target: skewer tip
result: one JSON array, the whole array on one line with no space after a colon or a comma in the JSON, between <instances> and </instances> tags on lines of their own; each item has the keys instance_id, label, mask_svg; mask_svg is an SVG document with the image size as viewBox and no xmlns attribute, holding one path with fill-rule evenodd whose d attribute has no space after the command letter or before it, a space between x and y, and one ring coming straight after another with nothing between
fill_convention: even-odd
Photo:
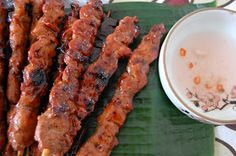
<instances>
[{"instance_id":1,"label":"skewer tip","mask_svg":"<svg viewBox=\"0 0 236 156\"><path fill-rule=\"evenodd\" d=\"M24 155L24 151L17 151L17 156L23 156Z\"/></svg>"},{"instance_id":2,"label":"skewer tip","mask_svg":"<svg viewBox=\"0 0 236 156\"><path fill-rule=\"evenodd\" d=\"M49 156L50 154L50 150L48 149L43 149L42 155L40 156Z\"/></svg>"}]
</instances>

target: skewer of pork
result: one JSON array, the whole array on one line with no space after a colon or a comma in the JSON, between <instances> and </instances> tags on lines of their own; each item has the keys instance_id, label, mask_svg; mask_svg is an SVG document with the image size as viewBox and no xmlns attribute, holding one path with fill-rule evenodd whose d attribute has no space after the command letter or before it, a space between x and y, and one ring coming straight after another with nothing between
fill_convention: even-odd
<instances>
[{"instance_id":1,"label":"skewer of pork","mask_svg":"<svg viewBox=\"0 0 236 156\"><path fill-rule=\"evenodd\" d=\"M73 99L79 88L79 79L84 72L88 63L89 63L89 59L92 55L93 51L93 45L99 28L103 17L102 2L99 0L90 0L87 4L80 9L80 19L73 23L72 28L64 33L69 36L71 29L72 31L72 39L68 45L69 49L65 52L64 57L64 61L66 65L65 69L63 71L62 75L58 81L53 83L54 84L50 94L49 108L53 105L58 105L62 104L67 105L68 102ZM54 149L49 153L61 155L68 151L69 149L62 151L58 151L54 152ZM56 111L55 114L56 116Z\"/></svg>"},{"instance_id":2,"label":"skewer of pork","mask_svg":"<svg viewBox=\"0 0 236 156\"><path fill-rule=\"evenodd\" d=\"M11 18L10 33L11 47L13 52L9 62L9 69L7 89L7 94L8 100L10 103L10 109L8 113L8 120L10 120L14 116L15 108L14 108L20 97L20 84L22 81L22 73L24 66L26 62L28 46L28 38L31 42L30 30L33 30L37 22L42 15L42 7L44 3L44 0L36 0L38 1L30 0L15 0L14 2L13 0L14 8L13 15Z\"/></svg>"},{"instance_id":3,"label":"skewer of pork","mask_svg":"<svg viewBox=\"0 0 236 156\"><path fill-rule=\"evenodd\" d=\"M94 44L93 52L89 63L90 63L96 60L98 56L101 49L102 49L102 45L101 43L105 42L105 38L111 33L114 31L115 27L117 24L117 20L104 16L103 20L102 22ZM73 4L72 7L72 12L70 16L69 16L65 25L64 24L64 29L68 28L64 32L61 39L62 41L61 47L60 48L61 53L59 54L64 54L64 53L68 47L67 45L68 41L70 41L72 35L71 33L72 29L70 29L72 21L78 17L79 6L75 4ZM37 156L42 154L38 148L38 144L34 144L32 148L30 149L29 154L31 156L37 155ZM59 63L59 73L62 73L60 72L61 70L63 74L64 64L62 68L60 66L61 64ZM58 77L60 82L61 80L61 76L59 75ZM55 85L58 81L56 80L54 81ZM61 58L62 63L62 65L64 61ZM71 150L72 153L68 153L73 155L73 153ZM74 153L76 154L77 149Z\"/></svg>"},{"instance_id":4,"label":"skewer of pork","mask_svg":"<svg viewBox=\"0 0 236 156\"><path fill-rule=\"evenodd\" d=\"M91 57L90 58L90 64L96 61L98 58L104 43L108 35L109 35L114 32L116 25L117 27L118 21L118 20L111 18L109 12L108 12L107 16L104 16L103 21L101 24L100 28L95 40L93 53ZM81 142L81 135L82 137L85 131L83 130L85 129L80 129L82 130L81 133L77 134L70 149L66 154L67 155L76 155L77 152Z\"/></svg>"},{"instance_id":5,"label":"skewer of pork","mask_svg":"<svg viewBox=\"0 0 236 156\"><path fill-rule=\"evenodd\" d=\"M79 85L78 80L74 80L70 77L66 76L64 77L65 81L73 81L72 85L69 87L64 85L55 89L51 91L50 100L50 108L43 114L38 118L38 124L36 129L35 138L39 143L39 148L43 150L43 156L52 154L56 154L61 155L69 150L73 142L74 138L81 126L81 122L89 113L93 111L94 106L97 101L99 96L102 92L107 84L109 79L113 74L116 70L118 65L118 61L120 58L130 56L131 51L128 46L138 34L138 30L134 23L138 22L136 17L126 17L121 20L118 27L116 27L115 31L107 37L101 53L97 61L90 65L84 75L81 83L80 84L81 87L79 93L77 88L76 90L72 87ZM86 60L86 56L85 58L81 58L81 60ZM74 70L73 74L77 74Z\"/></svg>"},{"instance_id":6,"label":"skewer of pork","mask_svg":"<svg viewBox=\"0 0 236 156\"><path fill-rule=\"evenodd\" d=\"M24 67L24 63L26 62L27 54L27 42L29 37L31 38L29 35L30 30L33 30L37 22L42 15L42 7L44 3L44 0L39 0L21 1L15 0L17 1L13 1L14 7L13 16L11 18L11 36L13 41L11 45L13 52L11 59L13 62L8 65L10 65L9 67L10 71L8 75L8 84L7 89L8 95L8 99L10 102L10 109L8 113L8 122L14 116L15 108L14 108L19 99L20 93L20 85L22 77L22 71ZM14 151L9 143L8 144L4 152L4 155L14 155ZM17 49L20 47L22 49ZM20 65L18 65L14 64L16 63ZM25 6L23 6L24 4L25 1ZM10 66L12 66L12 70L11 68Z\"/></svg>"},{"instance_id":7,"label":"skewer of pork","mask_svg":"<svg viewBox=\"0 0 236 156\"><path fill-rule=\"evenodd\" d=\"M139 92L148 82L147 77L149 70L149 65L157 58L159 50L160 40L165 30L164 26L162 25L154 25L151 29L149 33L144 37L142 41L129 60L125 73L123 73L118 82L116 90L114 95L112 99L100 116L98 118L98 126L95 132L81 148L77 154L77 156L109 156L112 150L118 143L116 136L124 123L127 115L133 109L133 105L132 101L135 94Z\"/></svg>"},{"instance_id":8,"label":"skewer of pork","mask_svg":"<svg viewBox=\"0 0 236 156\"><path fill-rule=\"evenodd\" d=\"M55 82L53 83L56 83L61 80L60 79L64 68L64 63L63 59L64 53L68 48L68 44L69 42L72 38L72 26L75 21L79 18L79 13L80 7L77 3L73 3L72 5L71 3L71 10L72 10L68 16L65 19L64 25L62 31L60 35L60 44L61 46L57 48L58 50L57 52L59 53L57 57L58 57L57 68L55 72L54 74L53 72L52 80L50 80ZM38 148L38 143L35 141L27 150L27 156L41 156L42 153L41 152Z\"/></svg>"},{"instance_id":9,"label":"skewer of pork","mask_svg":"<svg viewBox=\"0 0 236 156\"><path fill-rule=\"evenodd\" d=\"M29 64L25 67L23 77L23 82L21 85L21 95L15 109L14 117L10 120L8 132L8 138L14 150L21 151L26 147L30 146L34 140L34 135L35 129L37 122L37 116L39 108L41 97L45 94L47 87L47 80L52 64L52 58L56 55L55 49L58 43L57 36L60 31L59 27L64 17L64 0L47 0L43 7L43 16L40 18L32 32L35 42L32 44L28 53L28 58Z\"/></svg>"},{"instance_id":10,"label":"skewer of pork","mask_svg":"<svg viewBox=\"0 0 236 156\"><path fill-rule=\"evenodd\" d=\"M4 50L6 46L6 37L7 37L6 33L7 25L6 21L7 17L7 11L2 1L0 3L0 156L3 151L6 143L6 119L4 115L5 115L6 101L5 94L3 88L3 81L5 77L5 67L4 62L5 64L5 59Z\"/></svg>"},{"instance_id":11,"label":"skewer of pork","mask_svg":"<svg viewBox=\"0 0 236 156\"><path fill-rule=\"evenodd\" d=\"M14 3L14 10L11 18L10 29L10 45L12 50L12 54L9 61L9 69L7 85L7 97L10 104L10 106L15 106L18 101L20 97L20 85L22 81L22 71L26 62L27 54L27 49L28 39L30 31L30 24L31 20L30 13L31 15L30 8L31 5L29 0L14 0L13 5Z\"/></svg>"}]
</instances>

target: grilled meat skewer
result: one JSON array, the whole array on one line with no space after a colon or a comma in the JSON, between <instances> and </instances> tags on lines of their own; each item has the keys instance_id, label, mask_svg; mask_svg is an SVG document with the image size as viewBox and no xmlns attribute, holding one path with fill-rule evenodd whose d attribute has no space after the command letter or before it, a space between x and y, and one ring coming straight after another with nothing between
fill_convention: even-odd
<instances>
[{"instance_id":1,"label":"grilled meat skewer","mask_svg":"<svg viewBox=\"0 0 236 156\"><path fill-rule=\"evenodd\" d=\"M6 37L7 37L6 33L7 25L6 21L7 17L7 11L2 1L0 3L0 156L1 154L1 153L4 149L6 142L6 119L4 115L5 115L6 100L5 95L3 88L3 81L5 77L5 64L4 66L5 59L4 50L6 46Z\"/></svg>"},{"instance_id":2,"label":"grilled meat skewer","mask_svg":"<svg viewBox=\"0 0 236 156\"><path fill-rule=\"evenodd\" d=\"M87 142L83 145L77 154L77 156L106 156L110 155L112 150L118 143L116 136L118 134L119 130L124 123L127 115L133 108L132 102L134 95L140 91L147 83L147 75L149 71L149 65L157 58L159 50L160 40L165 30L163 25L154 25L150 31L143 39L141 43L135 51L129 60L125 73L123 73L118 82L116 91L112 99L103 112L98 118L98 126L95 133L91 136Z\"/></svg>"},{"instance_id":3,"label":"grilled meat skewer","mask_svg":"<svg viewBox=\"0 0 236 156\"><path fill-rule=\"evenodd\" d=\"M101 24L100 28L95 40L93 53L91 57L90 58L90 64L94 62L98 59L100 53L107 36L112 33L114 32L116 25L117 27L118 21L118 20L108 17L109 15L108 13L106 17L105 15ZM70 149L65 155L67 156L72 155L76 155L77 152L80 145L81 140L82 138L80 137L84 134L85 130L83 128L83 130L81 129L83 132L77 134Z\"/></svg>"},{"instance_id":4,"label":"grilled meat skewer","mask_svg":"<svg viewBox=\"0 0 236 156\"><path fill-rule=\"evenodd\" d=\"M11 36L13 41L11 45L14 49L13 50L13 54L11 58L14 62L13 62L9 64L12 66L12 70L9 66L10 70L8 77L8 85L7 89L8 93L8 98L10 102L10 109L8 113L8 121L11 120L14 116L15 110L15 106L19 99L20 95L20 85L22 77L22 71L26 62L28 46L27 45L28 38L30 37L30 30L32 30L36 24L38 20L42 15L42 6L44 2L44 0L39 0L21 1L17 0L13 2L16 9L16 10L13 14L11 21L12 21L11 26L12 27L11 32ZM7 147L5 150L5 155L14 155L13 153L14 151L9 143L8 143ZM23 7L24 3L22 2L25 2L25 6ZM15 63L19 64L20 65L15 65ZM23 49L18 49L19 47Z\"/></svg>"},{"instance_id":5,"label":"grilled meat skewer","mask_svg":"<svg viewBox=\"0 0 236 156\"><path fill-rule=\"evenodd\" d=\"M138 27L135 25L138 21L137 17L129 17L127 16L121 20L113 33L108 36L102 50L101 55L98 60L94 63L90 65L88 69L84 75L81 85L82 86L76 98L77 110L78 116L81 120L83 119L94 110L95 104L98 100L98 98L108 83L109 79L114 73L118 67L118 62L120 58L128 57L131 55L131 51L128 47L138 35Z\"/></svg>"},{"instance_id":6,"label":"grilled meat skewer","mask_svg":"<svg viewBox=\"0 0 236 156\"><path fill-rule=\"evenodd\" d=\"M38 118L38 124L36 130L35 138L39 143L39 147L44 150L44 154L48 151L55 153L59 152L63 153L68 150L72 144L74 138L80 128L80 124L83 119L92 111L94 106L98 99L98 97L104 89L107 84L109 79L117 68L119 58L131 55L131 51L127 46L134 41L132 40L137 36L138 32L135 24L137 21L137 17L125 17L120 23L113 33L108 36L104 45L101 53L97 61L90 65L84 75L80 86L81 86L79 93L78 94L78 89L74 90L73 87L62 86L56 90L52 90L50 97L50 101L51 107L43 114ZM66 77L62 78L67 82L71 81L73 82L72 86L78 85L78 81L73 79L73 77L64 76ZM81 60L86 60L86 57L82 57ZM73 74L77 74L74 70ZM67 94L62 94L62 93L67 92ZM62 90L62 92L57 91ZM71 94L73 96L70 98Z\"/></svg>"},{"instance_id":7,"label":"grilled meat skewer","mask_svg":"<svg viewBox=\"0 0 236 156\"><path fill-rule=\"evenodd\" d=\"M52 74L51 72L49 88L52 88L53 83L57 83L61 78L62 72L64 68L64 64L63 57L64 53L68 48L68 44L69 42L72 38L72 27L73 23L77 20L79 16L79 12L80 8L78 4L74 3L71 6L71 10L72 10L69 15L65 18L62 31L60 34L60 47L57 47L57 55L58 53L57 60L58 60L56 64L53 65L57 67L52 67L54 68ZM28 156L41 156L42 154L40 150L38 148L38 144L35 140L35 143L34 143L28 148L27 153ZM48 91L47 96L43 97L47 100L42 100L41 104L46 103L47 103L48 95L50 91ZM42 106L42 112L44 107L45 106Z\"/></svg>"},{"instance_id":8,"label":"grilled meat skewer","mask_svg":"<svg viewBox=\"0 0 236 156\"><path fill-rule=\"evenodd\" d=\"M21 77L22 79L22 71L24 67L25 61L27 57L27 43L30 31L30 24L31 20L30 13L30 1L28 0L14 0L13 5L14 3L14 10L11 18L10 29L10 45L12 50L12 54L10 59L9 62L9 69L7 87L7 97L9 102L11 106L16 104L18 102L20 95L20 83L22 82Z\"/></svg>"},{"instance_id":9,"label":"grilled meat skewer","mask_svg":"<svg viewBox=\"0 0 236 156\"><path fill-rule=\"evenodd\" d=\"M84 72L86 68L86 66L89 62L89 57L91 57L93 50L93 45L99 28L103 17L102 4L101 0L90 0L87 4L80 9L80 19L74 22L71 29L68 29L63 36L68 35L65 39L70 35L72 29L72 39L68 45L69 49L65 52L64 59L66 66L64 70L62 75L61 80L57 80L52 89L50 95L49 107L47 111L52 109L52 106L57 106L64 105L64 107L69 107L70 101L74 101L75 96L78 92L79 88L79 79ZM67 152L70 148L70 144L64 147L62 146L57 146L56 144L46 145L46 148L50 153L55 154L62 155ZM57 116L60 110L53 109L55 110L50 111L56 116ZM53 132L51 134L52 136L47 136L48 132L44 137L48 137L47 140L54 136ZM54 141L58 141L55 133L55 139ZM50 118L48 122L50 123ZM60 144L64 144L63 142ZM43 152L45 153L45 149ZM36 131L37 134L37 128Z\"/></svg>"},{"instance_id":10,"label":"grilled meat skewer","mask_svg":"<svg viewBox=\"0 0 236 156\"><path fill-rule=\"evenodd\" d=\"M15 150L22 150L26 147L30 146L33 142L34 135L35 129L37 122L37 116L39 108L41 97L46 93L48 76L52 65L52 58L56 55L55 49L58 43L57 36L60 31L59 26L61 24L64 17L64 0L47 0L43 7L43 16L39 20L36 25L33 31L32 35L35 42L32 44L28 53L28 58L29 64L24 68L23 82L21 85L21 95L16 107L15 111L14 116L10 121L8 132L9 141Z\"/></svg>"}]
</instances>

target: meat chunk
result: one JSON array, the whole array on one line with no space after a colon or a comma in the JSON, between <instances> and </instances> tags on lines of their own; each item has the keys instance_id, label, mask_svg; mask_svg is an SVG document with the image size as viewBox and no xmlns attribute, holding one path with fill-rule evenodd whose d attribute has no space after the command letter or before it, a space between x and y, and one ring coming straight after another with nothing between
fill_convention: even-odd
<instances>
[{"instance_id":1,"label":"meat chunk","mask_svg":"<svg viewBox=\"0 0 236 156\"><path fill-rule=\"evenodd\" d=\"M32 18L31 23L31 29L32 31L35 27L38 21L42 16L43 15L43 11L42 8L45 2L45 0L30 0L32 6L31 13Z\"/></svg>"}]
</instances>

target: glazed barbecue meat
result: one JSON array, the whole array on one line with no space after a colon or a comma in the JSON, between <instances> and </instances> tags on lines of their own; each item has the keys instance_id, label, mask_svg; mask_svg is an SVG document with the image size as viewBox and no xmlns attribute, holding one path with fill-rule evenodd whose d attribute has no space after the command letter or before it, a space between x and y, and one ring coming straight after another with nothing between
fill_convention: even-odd
<instances>
[{"instance_id":1,"label":"glazed barbecue meat","mask_svg":"<svg viewBox=\"0 0 236 156\"><path fill-rule=\"evenodd\" d=\"M15 110L15 106L19 99L20 95L20 84L22 80L22 71L24 67L26 61L27 51L27 45L28 35L31 39L30 35L30 30L33 30L37 22L42 15L42 8L44 1L45 0L39 0L21 1L17 0L13 2L15 3L14 7L18 8L17 11L13 12L14 13L11 20L12 21L11 26L12 40L15 41L10 43L16 43L14 44L10 45L16 47L12 50L15 50L15 53L12 55L11 60L15 60L13 61L15 62L9 65L12 66L12 70L9 66L10 72L9 70L8 81L8 85L7 89L8 93L8 99L10 102L10 109L8 113L8 121L12 119L14 116ZM10 144L8 144L6 149L5 150L5 155L14 155L13 152L14 152ZM23 49L18 49L19 45ZM18 67L15 63L19 64ZM20 30L22 32L17 32ZM24 7L22 6L25 5ZM15 34L18 33L20 34Z\"/></svg>"},{"instance_id":2,"label":"glazed barbecue meat","mask_svg":"<svg viewBox=\"0 0 236 156\"><path fill-rule=\"evenodd\" d=\"M7 86L7 97L10 104L10 105L14 105L18 102L20 95L20 85L22 81L22 72L27 56L27 43L30 31L30 24L31 20L30 15L30 1L28 0L14 0L13 5L14 3L14 10L11 18L10 29L10 45L12 50L12 54L10 59L9 62L9 70Z\"/></svg>"},{"instance_id":3,"label":"glazed barbecue meat","mask_svg":"<svg viewBox=\"0 0 236 156\"><path fill-rule=\"evenodd\" d=\"M72 11L71 12L65 19L63 23L64 23L62 31L60 34L60 41L61 46L59 47L57 47L58 58L56 58L60 60L55 64L53 65L57 67L57 69L52 69L53 71L51 74L50 79L51 77L50 83L52 83L48 85L53 85L53 80L55 84L56 83L60 80L62 73L64 65L64 61L61 59L63 58L58 56L63 55L64 55L63 53L68 47L68 42L71 40L72 36L72 26L74 22L78 19L79 15L79 10L80 8L78 4L72 4L71 7ZM38 144L35 140L35 143L34 143L28 148L27 153L28 156L41 156L42 152L38 149ZM51 88L51 86L48 87ZM43 100L42 103L44 102ZM54 66L53 68L55 68ZM44 107L43 105L42 107Z\"/></svg>"},{"instance_id":4,"label":"glazed barbecue meat","mask_svg":"<svg viewBox=\"0 0 236 156\"><path fill-rule=\"evenodd\" d=\"M78 4L74 3L70 5L72 10L71 12L67 18L65 23L63 27L63 30L61 36L61 47L57 48L59 49L58 62L58 75L55 81L61 81L59 80L65 67L64 59L64 55L65 51L69 48L68 45L69 43L72 39L73 31L72 26L75 21L79 18L79 14L80 8Z\"/></svg>"},{"instance_id":5,"label":"glazed barbecue meat","mask_svg":"<svg viewBox=\"0 0 236 156\"><path fill-rule=\"evenodd\" d=\"M143 39L141 43L135 51L129 60L125 73L123 73L118 82L117 88L114 95L112 99L103 112L98 118L98 126L95 133L89 139L81 148L77 154L77 156L109 156L112 150L118 143L116 136L118 134L119 130L124 123L127 115L133 108L132 102L134 95L142 89L147 83L147 75L149 71L149 65L157 58L159 50L160 40L165 30L163 25L154 25L150 31Z\"/></svg>"},{"instance_id":6,"label":"glazed barbecue meat","mask_svg":"<svg viewBox=\"0 0 236 156\"><path fill-rule=\"evenodd\" d=\"M8 82L7 91L8 99L10 103L10 109L8 113L8 122L13 117L15 112L15 108L14 108L20 97L20 84L22 81L22 73L25 63L26 63L28 46L28 35L31 39L30 35L30 30L32 30L40 17L42 16L42 6L44 2L44 0L36 0L38 1L30 0L25 0L23 1L17 0L13 2L16 9L13 13L11 25L11 33L10 37L11 41L11 45L13 52L13 53L10 60L9 68L10 70L8 76Z\"/></svg>"},{"instance_id":7,"label":"glazed barbecue meat","mask_svg":"<svg viewBox=\"0 0 236 156\"><path fill-rule=\"evenodd\" d=\"M33 43L41 38L46 36L52 40L56 39L56 37L60 31L59 25L63 23L62 22L64 18L64 1L60 0L46 0L44 5L43 6L43 15L38 21L34 28L31 32L31 42L33 42ZM63 7L59 5L60 4L62 4L63 2ZM57 8L54 7L57 6ZM55 40L55 41L59 42L56 40ZM52 3L54 2L55 4ZM63 12L63 17L62 15Z\"/></svg>"},{"instance_id":8,"label":"glazed barbecue meat","mask_svg":"<svg viewBox=\"0 0 236 156\"><path fill-rule=\"evenodd\" d=\"M4 55L4 51L6 43L6 36L7 38L6 32L7 26L6 22L7 16L7 12L4 6L3 2L0 2L0 155L4 148L6 141L6 124L4 114L5 114L5 110L4 110L6 106L5 107L6 101L5 96L3 88L3 81L5 77L5 68L4 61L5 63Z\"/></svg>"},{"instance_id":9,"label":"glazed barbecue meat","mask_svg":"<svg viewBox=\"0 0 236 156\"><path fill-rule=\"evenodd\" d=\"M61 85L54 89L51 93L50 98L50 102L51 106L47 111L38 118L38 124L36 130L35 138L39 143L39 148L45 151L49 151L52 153L56 153L60 155L65 152L69 150L75 136L80 128L80 124L83 119L92 111L94 106L98 99L98 97L104 89L107 84L109 79L117 68L119 58L131 55L131 51L127 46L134 41L132 40L137 36L138 32L135 24L137 21L137 17L126 17L121 20L119 25L112 34L109 35L106 40L101 53L97 61L90 65L84 75L81 83L80 81L80 91L78 94L78 88L75 89L74 87L79 85L78 80L73 78L73 76L66 76L71 72L76 75L78 75L77 71L73 70L65 70L66 74L63 77L64 81L68 83L70 82L72 86L65 85ZM84 57L80 57L81 61L84 61L88 58ZM74 47L71 41L69 45ZM75 31L80 33L80 30ZM92 16L91 12L89 15Z\"/></svg>"},{"instance_id":10,"label":"glazed barbecue meat","mask_svg":"<svg viewBox=\"0 0 236 156\"><path fill-rule=\"evenodd\" d=\"M31 26L31 31L34 29L38 21L42 16L43 15L42 8L45 2L45 0L30 0L31 2L32 8L31 15L32 13Z\"/></svg>"},{"instance_id":11,"label":"glazed barbecue meat","mask_svg":"<svg viewBox=\"0 0 236 156\"><path fill-rule=\"evenodd\" d=\"M15 111L14 116L10 121L9 125L8 134L9 141L15 150L22 150L26 147L32 144L34 140L34 135L35 129L37 122L37 116L39 108L41 97L46 93L48 76L52 65L52 58L56 55L55 49L58 43L57 36L60 32L59 25L61 24L64 17L64 0L47 0L43 7L43 16L39 20L36 25L33 31L33 37L35 42L31 46L28 52L28 58L29 64L24 68L23 82L21 85L21 95L16 107Z\"/></svg>"},{"instance_id":12,"label":"glazed barbecue meat","mask_svg":"<svg viewBox=\"0 0 236 156\"><path fill-rule=\"evenodd\" d=\"M69 107L70 101L74 101L75 96L78 92L79 88L79 79L84 72L86 68L86 66L89 62L89 58L92 54L94 41L101 23L102 17L103 19L102 2L99 0L91 0L85 6L80 9L80 19L75 21L72 26L72 28L65 32L63 36L68 35L65 39L71 34L72 29L72 39L68 45L69 49L65 52L64 61L66 66L62 74L61 81L57 80L52 89L50 94L49 107L45 114L41 116L47 115L47 112L50 111L56 115L64 112L60 112L60 105L63 105L65 107ZM53 154L63 155L65 153L69 150L72 143L64 146L59 146L55 144L53 143L63 138L57 138L57 132L52 128L49 133L45 133L43 137L48 137L39 139L45 139L50 141L51 138L55 138L52 144L42 147L49 150ZM36 133L36 140L38 140L37 133L40 126L44 127L45 125L48 126L51 122L51 117L48 121L44 121L43 124L37 126ZM51 110L52 106L57 106L58 108L52 111ZM39 117L39 123L43 122L40 120L45 118ZM58 142L63 145L64 143ZM50 134L50 136L46 135Z\"/></svg>"},{"instance_id":13,"label":"glazed barbecue meat","mask_svg":"<svg viewBox=\"0 0 236 156\"><path fill-rule=\"evenodd\" d=\"M114 73L118 67L118 62L120 58L127 57L131 56L131 51L127 46L132 43L134 38L138 36L138 27L135 26L138 20L137 17L129 17L127 16L119 22L119 25L112 34L107 37L102 50L101 55L98 60L94 63L90 65L83 77L83 80L81 84L81 88L79 93L76 98L77 110L76 110L78 117L82 120L90 113L94 110L95 104L98 100L98 98L108 83L109 79Z\"/></svg>"},{"instance_id":14,"label":"glazed barbecue meat","mask_svg":"<svg viewBox=\"0 0 236 156\"><path fill-rule=\"evenodd\" d=\"M114 32L115 29L118 23L118 20L108 17L107 17L109 14L106 16L104 16L104 17L97 35L95 40L93 52L91 57L90 58L90 64L96 61L98 58L100 54L102 48L107 36ZM86 130L82 129L81 128L82 132L77 134L73 141L73 143L70 149L65 155L67 156L71 155L75 155L77 152L81 142L81 135L82 137L85 131Z\"/></svg>"}]
</instances>

